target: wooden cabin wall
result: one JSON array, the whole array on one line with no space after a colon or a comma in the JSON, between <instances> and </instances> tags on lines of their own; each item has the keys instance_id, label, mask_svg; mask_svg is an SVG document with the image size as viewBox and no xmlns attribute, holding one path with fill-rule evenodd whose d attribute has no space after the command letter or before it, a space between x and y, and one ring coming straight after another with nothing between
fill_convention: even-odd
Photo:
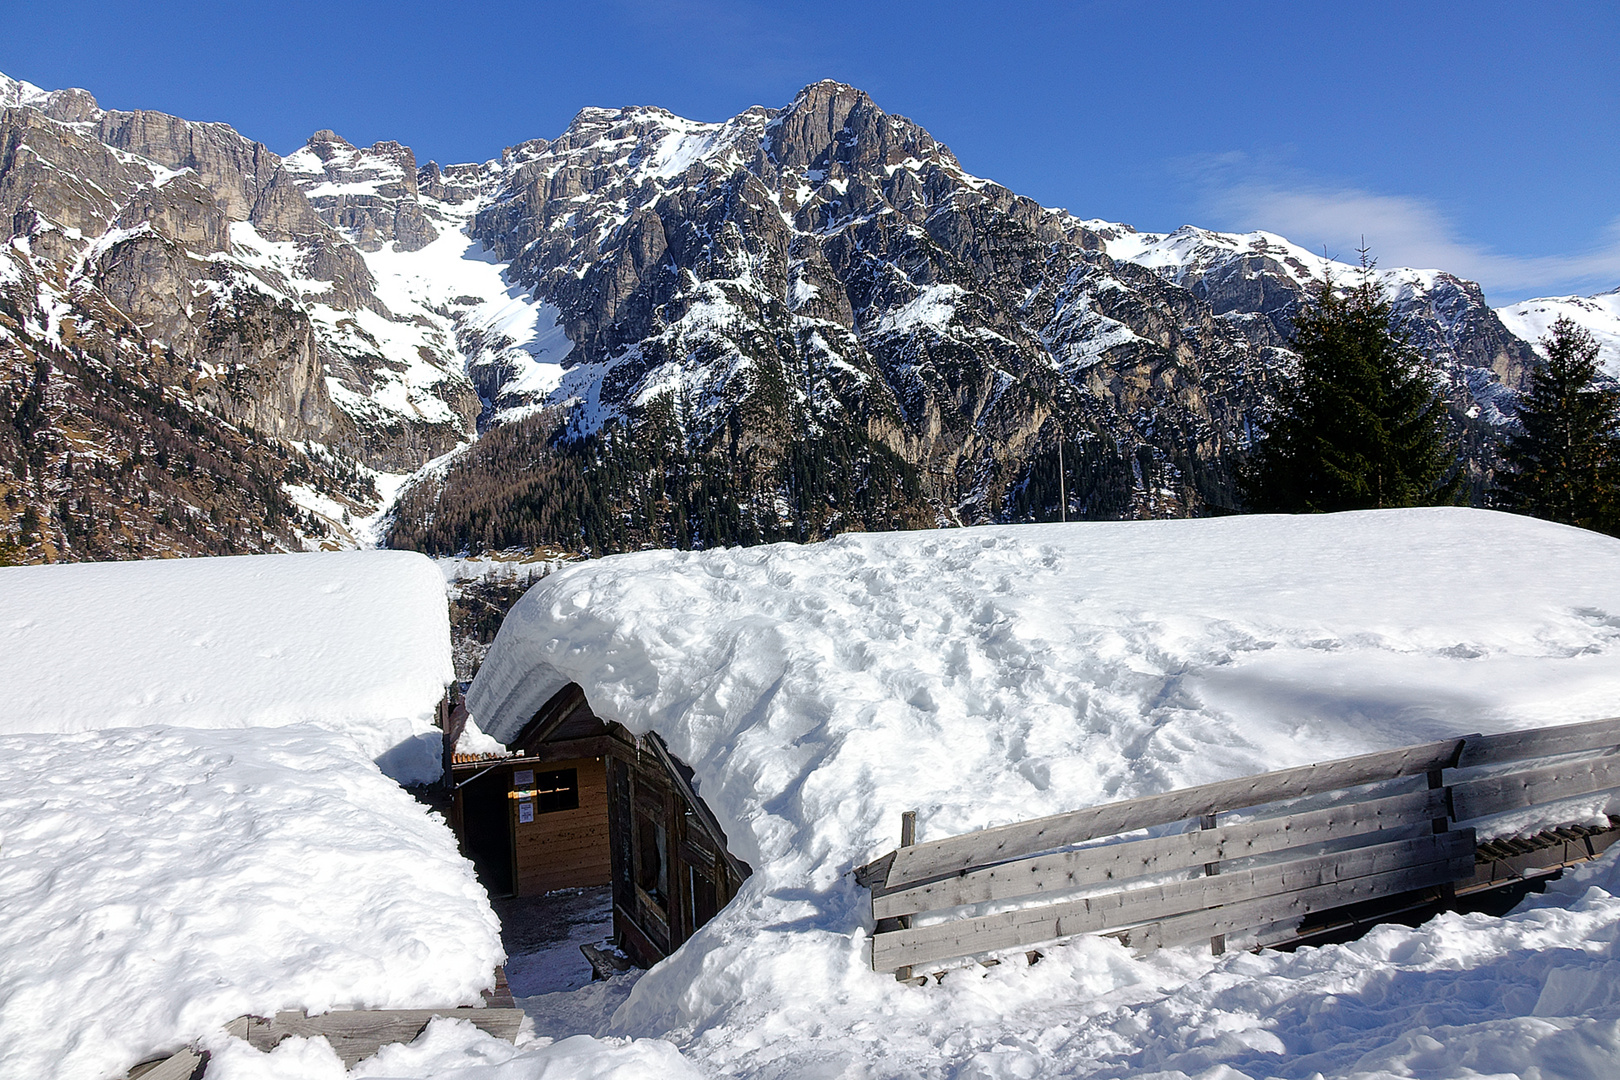
<instances>
[{"instance_id":1,"label":"wooden cabin wall","mask_svg":"<svg viewBox=\"0 0 1620 1080\"><path fill-rule=\"evenodd\" d=\"M659 758L635 740L627 737L611 741L607 764L609 830L612 835L612 877L615 920L621 948L639 964L647 967L680 946L734 896L742 882Z\"/></svg>"},{"instance_id":2,"label":"wooden cabin wall","mask_svg":"<svg viewBox=\"0 0 1620 1080\"><path fill-rule=\"evenodd\" d=\"M735 896L749 870L726 852L718 824L692 788L692 771L669 755L656 735L637 737L618 724L606 724L593 714L582 690L572 683L548 700L512 742L521 755L492 764L470 759L453 764L458 786L452 813L466 851L490 860L493 849L510 839L513 888L517 895L533 895L561 888L611 885L616 937L621 948L638 964L648 967L680 946ZM578 807L548 812L531 796L533 821L523 821L523 799L511 798L509 818L497 813L489 820L491 783L507 794L542 788L543 775L569 769L577 770ZM474 826L473 809L481 810L487 835ZM533 781L518 778L530 771Z\"/></svg>"},{"instance_id":3,"label":"wooden cabin wall","mask_svg":"<svg viewBox=\"0 0 1620 1080\"><path fill-rule=\"evenodd\" d=\"M606 768L602 759L593 757L544 762L523 761L511 768L513 790L533 790L546 787L546 777L572 772L577 794L577 808L547 811L545 794L529 800L512 799L515 894L523 897L559 889L609 885L611 868L607 807ZM532 821L521 821L525 801L533 807ZM532 774L535 779L524 783L521 778Z\"/></svg>"}]
</instances>

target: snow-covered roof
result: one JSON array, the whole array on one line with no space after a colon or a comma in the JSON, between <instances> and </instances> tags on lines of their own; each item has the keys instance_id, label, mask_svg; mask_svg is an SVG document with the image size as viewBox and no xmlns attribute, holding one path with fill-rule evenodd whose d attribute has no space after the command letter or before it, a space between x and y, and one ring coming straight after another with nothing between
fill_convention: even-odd
<instances>
[{"instance_id":1,"label":"snow-covered roof","mask_svg":"<svg viewBox=\"0 0 1620 1080\"><path fill-rule=\"evenodd\" d=\"M162 727L73 734L0 735L0 912L0 1076L113 1077L147 1057L211 1036L239 1014L270 1016L283 1009L442 1007L476 1003L502 957L498 924L483 890L443 822L382 774L346 737L316 725L219 731Z\"/></svg>"},{"instance_id":2,"label":"snow-covered roof","mask_svg":"<svg viewBox=\"0 0 1620 1080\"><path fill-rule=\"evenodd\" d=\"M0 568L0 734L71 732L157 724L195 728L252 728L311 722L345 732L397 780L433 779L438 761L435 709L453 675L447 605L442 578L431 559L409 552L368 551Z\"/></svg>"},{"instance_id":3,"label":"snow-covered roof","mask_svg":"<svg viewBox=\"0 0 1620 1080\"><path fill-rule=\"evenodd\" d=\"M1620 714L1620 540L1526 518L1456 507L1333 515L998 527L900 534L852 534L819 545L633 554L568 566L536 585L509 614L468 695L473 718L497 739L511 739L554 691L577 681L597 714L640 733L655 729L694 771L697 788L725 829L733 852L756 868L739 898L667 963L642 978L614 1029L639 1033L782 1009L807 1008L827 1030L854 1023L884 990L870 982L850 870L896 846L902 811L917 808L919 841L1168 789L1459 734L1570 722ZM737 970L753 972L745 988L725 981Z\"/></svg>"}]
</instances>

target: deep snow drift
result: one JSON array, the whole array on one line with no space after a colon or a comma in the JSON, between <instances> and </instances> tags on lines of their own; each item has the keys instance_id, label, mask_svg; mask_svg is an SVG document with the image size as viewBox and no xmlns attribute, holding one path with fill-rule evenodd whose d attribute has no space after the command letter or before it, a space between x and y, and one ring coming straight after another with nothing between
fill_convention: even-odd
<instances>
[{"instance_id":1,"label":"deep snow drift","mask_svg":"<svg viewBox=\"0 0 1620 1080\"><path fill-rule=\"evenodd\" d=\"M1607 965L1620 905L1600 896L1586 914L1527 912L1517 924L1449 916L1418 932L1390 929L1357 946L1215 960L1186 949L1139 961L1111 942L1080 941L1033 968L1010 965L917 992L867 969L865 896L848 872L895 845L901 811L919 808L919 840L1237 775L1449 736L1620 714L1620 541L1537 521L1470 509L1433 509L1325 516L1031 526L844 537L826 544L693 553L647 552L568 567L537 585L510 614L468 701L483 728L509 738L558 687L579 681L598 715L662 735L690 766L737 854L757 869L736 900L679 952L614 1000L612 987L531 1003L539 1018L581 1017L581 994L618 1004L596 1034L667 1035L708 1069L748 1075L1114 1075L1238 1068L1246 1075L1350 1075L1361 1056L1385 1047L1387 1069L1471 1076L1441 1025L1490 1021L1507 1070L1530 1067L1529 1046L1549 1031L1524 988L1480 1011L1316 1016L1337 990L1359 994L1407 969L1435 973L1434 993L1481 996L1554 966L1536 949L1569 949ZM1594 1036L1613 1060L1618 1007L1574 992L1548 1015L1605 1018ZM1509 976L1526 950L1529 974Z\"/></svg>"},{"instance_id":2,"label":"deep snow drift","mask_svg":"<svg viewBox=\"0 0 1620 1080\"><path fill-rule=\"evenodd\" d=\"M0 735L0 1066L0 1077L112 1077L146 1057L213 1035L233 1017L295 1009L442 1007L478 1003L502 957L497 919L449 830L338 734L310 724L220 731L157 727L77 734Z\"/></svg>"},{"instance_id":3,"label":"deep snow drift","mask_svg":"<svg viewBox=\"0 0 1620 1080\"><path fill-rule=\"evenodd\" d=\"M443 580L432 560L411 552L372 551L18 567L0 570L0 699L8 704L0 718L0 734L67 732L156 724L193 728L252 728L311 722L344 733L402 783L436 780L441 764L435 710L454 674Z\"/></svg>"}]
</instances>

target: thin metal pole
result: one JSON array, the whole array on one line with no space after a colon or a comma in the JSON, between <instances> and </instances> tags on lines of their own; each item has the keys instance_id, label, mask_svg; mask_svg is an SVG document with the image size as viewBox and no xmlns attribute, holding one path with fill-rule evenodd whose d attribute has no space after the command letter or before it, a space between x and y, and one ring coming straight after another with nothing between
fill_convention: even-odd
<instances>
[{"instance_id":1,"label":"thin metal pole","mask_svg":"<svg viewBox=\"0 0 1620 1080\"><path fill-rule=\"evenodd\" d=\"M1060 495L1060 520L1066 524L1066 498L1065 473L1063 453L1063 438L1060 430L1058 440L1059 475Z\"/></svg>"}]
</instances>

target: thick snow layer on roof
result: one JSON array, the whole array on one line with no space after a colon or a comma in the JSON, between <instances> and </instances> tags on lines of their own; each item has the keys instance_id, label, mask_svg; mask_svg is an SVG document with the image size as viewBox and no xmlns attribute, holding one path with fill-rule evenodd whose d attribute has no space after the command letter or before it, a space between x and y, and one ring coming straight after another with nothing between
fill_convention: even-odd
<instances>
[{"instance_id":1,"label":"thick snow layer on roof","mask_svg":"<svg viewBox=\"0 0 1620 1080\"><path fill-rule=\"evenodd\" d=\"M756 868L739 897L672 958L642 978L602 1030L620 1034L667 1034L727 1072L768 1071L769 1045L811 1046L890 1076L965 1048L948 1041L949 1023L1033 1040L1043 1028L1026 1011L1055 993L1084 997L1090 983L1186 978L1184 952L1144 968L1111 942L1072 946L1059 968L999 969L1006 984L946 1006L870 973L864 938L870 912L848 872L896 845L901 811L919 809L919 840L1163 790L1457 734L1585 720L1620 713L1620 541L1531 519L1454 507L1323 516L1003 527L906 534L849 535L825 544L692 553L641 553L567 567L541 582L512 610L468 697L473 716L497 737L510 739L553 691L578 681L598 715L665 736L726 830L732 851ZM916 1037L879 1034L909 1024Z\"/></svg>"},{"instance_id":2,"label":"thick snow layer on roof","mask_svg":"<svg viewBox=\"0 0 1620 1080\"><path fill-rule=\"evenodd\" d=\"M502 957L497 919L449 830L339 735L311 724L218 732L158 726L96 733L0 735L0 912L0 1076L110 1077L153 1055L214 1034L234 1016L298 1009L439 1007L478 1003Z\"/></svg>"},{"instance_id":3,"label":"thick snow layer on roof","mask_svg":"<svg viewBox=\"0 0 1620 1080\"><path fill-rule=\"evenodd\" d=\"M442 578L432 560L411 552L368 551L0 568L0 701L0 734L81 731L156 724L201 728L249 728L312 722L346 733L394 778L409 782L434 779L440 764L434 711L453 675L447 606Z\"/></svg>"}]
</instances>

